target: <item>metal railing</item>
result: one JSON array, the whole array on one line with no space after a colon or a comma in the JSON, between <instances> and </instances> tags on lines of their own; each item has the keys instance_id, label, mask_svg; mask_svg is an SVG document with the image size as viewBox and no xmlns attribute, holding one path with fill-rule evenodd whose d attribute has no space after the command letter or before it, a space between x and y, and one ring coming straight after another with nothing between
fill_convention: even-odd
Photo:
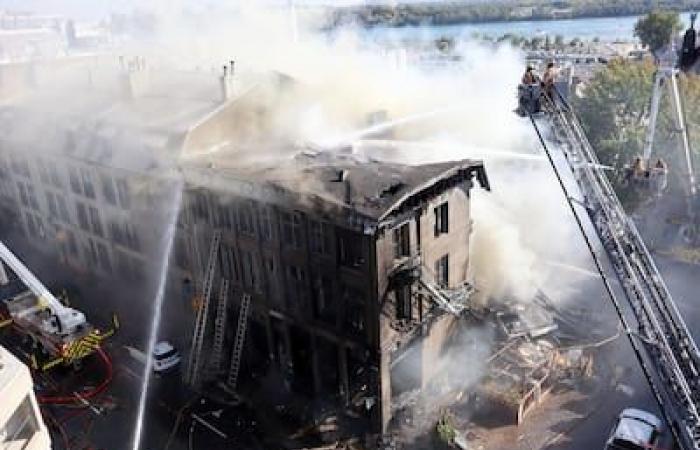
<instances>
[{"instance_id":1,"label":"metal railing","mask_svg":"<svg viewBox=\"0 0 700 450\"><path fill-rule=\"evenodd\" d=\"M575 216L622 321L647 379L678 444L684 449L700 449L700 416L697 409L700 404L700 354L663 280L633 221L626 214L575 115L564 99L559 96L554 100L545 99L548 113L544 116L564 157L583 198L580 202L567 195L567 200ZM580 203L585 209L612 265L612 271L619 281L624 295L637 323L638 330L632 332L605 275L606 270L600 263L583 226L574 203ZM567 189L538 124L539 119L530 116L565 193ZM642 346L647 352L640 352Z\"/></svg>"}]
</instances>

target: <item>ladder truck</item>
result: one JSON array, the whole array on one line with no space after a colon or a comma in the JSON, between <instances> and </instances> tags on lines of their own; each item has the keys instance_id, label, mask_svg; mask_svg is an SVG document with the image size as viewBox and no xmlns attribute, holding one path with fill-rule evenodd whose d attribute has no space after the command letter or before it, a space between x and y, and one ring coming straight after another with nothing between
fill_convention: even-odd
<instances>
[{"instance_id":1,"label":"ladder truck","mask_svg":"<svg viewBox=\"0 0 700 450\"><path fill-rule=\"evenodd\" d=\"M576 116L564 98L555 91L555 99L543 97L547 114L527 114L539 138L599 272L607 292L611 299L645 377L678 446L684 450L700 450L700 353L655 263L631 218L626 214ZM603 248L597 246L596 236ZM607 265L601 255L607 256Z\"/></svg>"},{"instance_id":2,"label":"ladder truck","mask_svg":"<svg viewBox=\"0 0 700 450\"><path fill-rule=\"evenodd\" d=\"M100 346L102 341L114 333L114 329L104 333L89 323L82 312L61 303L10 250L4 243L0 242L0 266L4 265L14 273L28 290L0 301L0 325L14 327L31 346L30 363L35 370L47 370L59 364L69 365L79 367L82 359L95 352ZM0 267L0 272L4 272L4 267Z\"/></svg>"}]
</instances>

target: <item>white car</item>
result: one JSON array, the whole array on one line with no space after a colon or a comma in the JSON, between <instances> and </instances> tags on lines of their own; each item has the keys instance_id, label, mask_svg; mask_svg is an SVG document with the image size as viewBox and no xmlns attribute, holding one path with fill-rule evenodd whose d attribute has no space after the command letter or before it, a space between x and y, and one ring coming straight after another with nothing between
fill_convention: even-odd
<instances>
[{"instance_id":1,"label":"white car","mask_svg":"<svg viewBox=\"0 0 700 450\"><path fill-rule=\"evenodd\" d=\"M154 346L153 355L153 370L157 373L162 373L177 367L180 363L181 357L178 351L167 341L161 341Z\"/></svg>"},{"instance_id":2,"label":"white car","mask_svg":"<svg viewBox=\"0 0 700 450\"><path fill-rule=\"evenodd\" d=\"M605 450L646 450L654 448L658 445L662 432L662 424L661 420L651 413L641 410L633 408L629 408L622 411L617 420L610 437L608 439Z\"/></svg>"}]
</instances>

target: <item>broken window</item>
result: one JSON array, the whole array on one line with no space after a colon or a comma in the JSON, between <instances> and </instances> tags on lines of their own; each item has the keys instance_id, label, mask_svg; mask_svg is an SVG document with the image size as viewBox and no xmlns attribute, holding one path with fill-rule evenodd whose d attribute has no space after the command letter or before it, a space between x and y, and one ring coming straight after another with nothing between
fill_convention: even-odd
<instances>
[{"instance_id":1,"label":"broken window","mask_svg":"<svg viewBox=\"0 0 700 450\"><path fill-rule=\"evenodd\" d=\"M338 230L338 256L340 264L344 266L357 268L362 267L365 261L363 254L362 243L362 236L356 233L349 232L344 230Z\"/></svg>"},{"instance_id":2,"label":"broken window","mask_svg":"<svg viewBox=\"0 0 700 450\"><path fill-rule=\"evenodd\" d=\"M103 237L103 229L102 224L100 218L99 212L96 207L90 206L89 209L90 219L92 226L92 231L97 235Z\"/></svg>"},{"instance_id":3,"label":"broken window","mask_svg":"<svg viewBox=\"0 0 700 450\"><path fill-rule=\"evenodd\" d=\"M231 245L222 244L220 249L219 256L220 267L223 278L235 281L239 281L239 274L237 257L235 249Z\"/></svg>"},{"instance_id":4,"label":"broken window","mask_svg":"<svg viewBox=\"0 0 700 450\"><path fill-rule=\"evenodd\" d=\"M336 314L336 306L333 300L333 286L330 278L323 276L317 276L314 281L314 314L316 318L332 324L335 324Z\"/></svg>"},{"instance_id":5,"label":"broken window","mask_svg":"<svg viewBox=\"0 0 700 450\"><path fill-rule=\"evenodd\" d=\"M300 212L286 213L281 213L282 237L285 244L295 248L301 248L303 244L302 216Z\"/></svg>"},{"instance_id":6,"label":"broken window","mask_svg":"<svg viewBox=\"0 0 700 450\"><path fill-rule=\"evenodd\" d=\"M78 170L70 166L69 171L69 178L71 189L75 194L82 195L83 191L77 171Z\"/></svg>"},{"instance_id":7,"label":"broken window","mask_svg":"<svg viewBox=\"0 0 700 450\"><path fill-rule=\"evenodd\" d=\"M87 212L87 208L83 203L77 202L76 207L78 222L79 226L84 230L89 231L89 225Z\"/></svg>"},{"instance_id":8,"label":"broken window","mask_svg":"<svg viewBox=\"0 0 700 450\"><path fill-rule=\"evenodd\" d=\"M60 194L55 194L58 206L60 217L65 223L71 223L66 202L64 197Z\"/></svg>"},{"instance_id":9,"label":"broken window","mask_svg":"<svg viewBox=\"0 0 700 450\"><path fill-rule=\"evenodd\" d=\"M252 203L253 202L244 202L240 207L238 212L239 226L239 231L244 234L251 235L255 235L254 217L253 214L254 209Z\"/></svg>"},{"instance_id":10,"label":"broken window","mask_svg":"<svg viewBox=\"0 0 700 450\"><path fill-rule=\"evenodd\" d=\"M259 216L260 236L263 240L268 241L272 240L272 207L267 206L259 208Z\"/></svg>"},{"instance_id":11,"label":"broken window","mask_svg":"<svg viewBox=\"0 0 700 450\"><path fill-rule=\"evenodd\" d=\"M449 255L446 254L435 262L435 267L436 282L441 288L445 289L449 287Z\"/></svg>"},{"instance_id":12,"label":"broken window","mask_svg":"<svg viewBox=\"0 0 700 450\"><path fill-rule=\"evenodd\" d=\"M291 265L287 267L287 292L288 306L291 308L304 308L304 302L307 300L308 292L305 280L306 280L306 274L304 268L297 266Z\"/></svg>"},{"instance_id":13,"label":"broken window","mask_svg":"<svg viewBox=\"0 0 700 450\"><path fill-rule=\"evenodd\" d=\"M396 302L396 319L412 319L412 299L411 284L406 284L396 288L394 292L395 292Z\"/></svg>"},{"instance_id":14,"label":"broken window","mask_svg":"<svg viewBox=\"0 0 700 450\"><path fill-rule=\"evenodd\" d=\"M365 329L365 306L362 292L354 288L345 285L342 289L342 296L345 305L344 324L345 331L350 335L361 335Z\"/></svg>"},{"instance_id":15,"label":"broken window","mask_svg":"<svg viewBox=\"0 0 700 450\"><path fill-rule=\"evenodd\" d=\"M313 252L326 255L331 253L331 242L330 225L319 221L310 221L310 247Z\"/></svg>"},{"instance_id":16,"label":"broken window","mask_svg":"<svg viewBox=\"0 0 700 450\"><path fill-rule=\"evenodd\" d=\"M449 212L448 204L449 203L445 202L438 206L439 207L434 208L435 222L434 234L436 237L442 234L448 233L449 219L448 210Z\"/></svg>"},{"instance_id":17,"label":"broken window","mask_svg":"<svg viewBox=\"0 0 700 450\"><path fill-rule=\"evenodd\" d=\"M260 289L260 281L259 268L257 263L257 259L253 253L248 251L241 251L241 260L243 268L243 281L245 286L253 288L258 292Z\"/></svg>"},{"instance_id":18,"label":"broken window","mask_svg":"<svg viewBox=\"0 0 700 450\"><path fill-rule=\"evenodd\" d=\"M365 313L363 304L357 303L351 301L346 304L345 326L347 331L352 335L361 335L365 329Z\"/></svg>"},{"instance_id":19,"label":"broken window","mask_svg":"<svg viewBox=\"0 0 700 450\"><path fill-rule=\"evenodd\" d=\"M112 178L106 175L102 175L101 179L102 183L102 189L104 197L109 204L116 206L117 204L117 196L116 192Z\"/></svg>"},{"instance_id":20,"label":"broken window","mask_svg":"<svg viewBox=\"0 0 700 450\"><path fill-rule=\"evenodd\" d=\"M116 179L116 184L119 201L119 203L124 209L128 209L130 206L130 196L129 187L125 179L121 178Z\"/></svg>"},{"instance_id":21,"label":"broken window","mask_svg":"<svg viewBox=\"0 0 700 450\"><path fill-rule=\"evenodd\" d=\"M410 256L411 252L410 245L410 224L406 222L393 230L394 257L398 258Z\"/></svg>"},{"instance_id":22,"label":"broken window","mask_svg":"<svg viewBox=\"0 0 700 450\"><path fill-rule=\"evenodd\" d=\"M82 169L80 170L83 188L83 192L86 197L93 199L95 198L95 192L91 173L86 169Z\"/></svg>"}]
</instances>

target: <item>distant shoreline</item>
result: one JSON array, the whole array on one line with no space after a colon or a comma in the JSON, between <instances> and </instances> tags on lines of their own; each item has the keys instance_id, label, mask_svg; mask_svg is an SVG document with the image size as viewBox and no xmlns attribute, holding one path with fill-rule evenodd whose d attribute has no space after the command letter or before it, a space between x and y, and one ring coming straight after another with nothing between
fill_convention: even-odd
<instances>
[{"instance_id":1,"label":"distant shoreline","mask_svg":"<svg viewBox=\"0 0 700 450\"><path fill-rule=\"evenodd\" d=\"M618 12L612 11L608 8L597 10L579 11L573 10L560 16L553 16L553 9L547 9L524 16L509 16L512 12L512 8L505 8L499 13L483 14L480 10L484 5L463 5L458 7L453 4L448 4L441 9L430 4L426 4L420 7L412 5L406 5L393 9L381 6L351 7L339 8L330 13L329 22L325 28L341 28L347 24L359 25L365 28L384 28L433 27L459 25L476 25L492 23L547 22L557 21L614 18L624 18L637 17L648 13L654 9L647 7L630 7ZM688 13L700 9L700 1L693 4L678 8L664 8L681 14ZM494 4L491 8L498 8Z\"/></svg>"}]
</instances>

